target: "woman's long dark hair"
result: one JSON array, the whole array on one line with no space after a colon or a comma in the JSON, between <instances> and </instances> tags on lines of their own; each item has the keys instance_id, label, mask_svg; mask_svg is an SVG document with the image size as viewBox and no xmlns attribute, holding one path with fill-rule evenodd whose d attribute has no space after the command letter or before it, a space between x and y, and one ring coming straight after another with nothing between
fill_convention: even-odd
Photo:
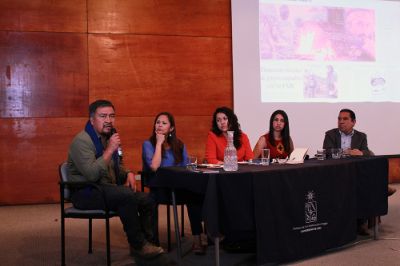
<instances>
[{"instance_id":1,"label":"woman's long dark hair","mask_svg":"<svg viewBox=\"0 0 400 266\"><path fill-rule=\"evenodd\" d=\"M234 145L236 149L238 149L242 146L241 139L242 132L241 131L237 116L234 114L233 110L227 107L220 107L215 110L215 111L213 115L212 127L211 131L217 135L219 136L223 133L222 132L218 127L216 119L216 117L218 113L222 113L226 115L228 119L228 130L233 131L234 131Z\"/></svg>"},{"instance_id":2,"label":"woman's long dark hair","mask_svg":"<svg viewBox=\"0 0 400 266\"><path fill-rule=\"evenodd\" d=\"M173 129L166 137L166 141L169 145L173 153L173 155L175 160L175 164L179 164L183 160L183 156L182 154L184 145L182 141L176 137L176 130L175 121L173 115L168 112L162 112L158 114L157 114L154 121L153 126L153 131L151 136L149 140L155 148L157 142L155 130L156 130L156 122L159 117L163 115L165 115L168 119L170 123L170 126L174 128ZM162 157L164 157L165 152L164 145L162 145Z\"/></svg>"},{"instance_id":3,"label":"woman's long dark hair","mask_svg":"<svg viewBox=\"0 0 400 266\"><path fill-rule=\"evenodd\" d=\"M269 141L274 147L275 145L275 141L273 132L274 132L273 126L273 122L275 118L278 114L282 115L284 119L285 125L281 132L282 140L283 145L286 152L290 152L291 147L290 146L290 137L289 120L287 115L285 111L281 110L277 110L272 113L272 114L270 118L269 129Z\"/></svg>"}]
</instances>

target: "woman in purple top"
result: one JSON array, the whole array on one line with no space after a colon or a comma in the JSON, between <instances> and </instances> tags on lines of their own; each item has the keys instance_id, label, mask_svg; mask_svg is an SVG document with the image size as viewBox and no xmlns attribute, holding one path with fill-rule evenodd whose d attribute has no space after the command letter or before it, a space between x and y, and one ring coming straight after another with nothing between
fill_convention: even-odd
<instances>
[{"instance_id":1,"label":"woman in purple top","mask_svg":"<svg viewBox=\"0 0 400 266\"><path fill-rule=\"evenodd\" d=\"M161 112L156 116L151 137L143 143L142 150L143 171L150 172L150 176L156 172L160 167L175 166L186 166L188 159L186 148L182 141L177 138L174 117L169 112ZM201 215L202 211L203 195L199 195L185 190L176 191L178 199L186 203L193 237L194 237L193 250L195 254L201 255L205 254L205 247L201 244L201 240L200 236L203 232L202 219ZM151 188L151 194L157 202L165 201L165 198L169 199L168 193L162 189Z\"/></svg>"}]
</instances>

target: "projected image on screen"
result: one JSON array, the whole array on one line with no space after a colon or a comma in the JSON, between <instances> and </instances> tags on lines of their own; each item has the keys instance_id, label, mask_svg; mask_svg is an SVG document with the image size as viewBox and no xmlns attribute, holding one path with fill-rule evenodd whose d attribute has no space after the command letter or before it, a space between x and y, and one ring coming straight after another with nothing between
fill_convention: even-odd
<instances>
[{"instance_id":1,"label":"projected image on screen","mask_svg":"<svg viewBox=\"0 0 400 266\"><path fill-rule=\"evenodd\" d=\"M351 8L296 6L265 4L260 4L260 41L261 58L283 60L287 59L310 60L357 61L375 61L375 19L373 10Z\"/></svg>"},{"instance_id":2,"label":"projected image on screen","mask_svg":"<svg viewBox=\"0 0 400 266\"><path fill-rule=\"evenodd\" d=\"M320 76L315 73L307 71L304 77L304 98L337 98L337 87L336 83L337 79L337 75L332 65L328 65L326 71L325 76Z\"/></svg>"},{"instance_id":3,"label":"projected image on screen","mask_svg":"<svg viewBox=\"0 0 400 266\"><path fill-rule=\"evenodd\" d=\"M377 11L372 7L367 8L312 5L269 3L261 2L259 6L259 42L260 56L261 102L365 102L388 101L400 101L400 93L390 84L400 84L399 77L395 74L398 70L389 56L399 57L399 51L387 51L384 44L385 40L377 38L377 30L386 26L384 16L377 17Z\"/></svg>"}]
</instances>

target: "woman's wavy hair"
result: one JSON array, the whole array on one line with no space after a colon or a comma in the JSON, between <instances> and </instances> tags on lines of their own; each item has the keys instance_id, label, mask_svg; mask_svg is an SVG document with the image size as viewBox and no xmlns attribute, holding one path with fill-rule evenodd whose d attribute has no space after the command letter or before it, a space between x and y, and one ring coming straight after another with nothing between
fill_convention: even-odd
<instances>
[{"instance_id":1,"label":"woman's wavy hair","mask_svg":"<svg viewBox=\"0 0 400 266\"><path fill-rule=\"evenodd\" d=\"M176 137L176 129L175 122L174 118L172 114L168 112L162 112L158 114L157 114L154 121L153 126L153 131L151 136L149 140L155 148L157 142L156 137L155 128L156 130L156 122L159 117L163 115L165 115L170 123L170 126L174 128L173 129L167 136L165 141L168 143L173 153L175 161L175 164L179 164L183 160L183 156L182 154L184 145L182 141ZM163 158L165 154L165 150L163 145L162 147L162 156Z\"/></svg>"},{"instance_id":2,"label":"woman's wavy hair","mask_svg":"<svg viewBox=\"0 0 400 266\"><path fill-rule=\"evenodd\" d=\"M281 110L277 110L272 113L272 114L270 118L269 127L269 141L274 147L275 145L275 141L273 133L274 129L273 128L273 122L277 114L278 115L279 114L283 116L285 124L281 134L282 136L282 141L285 151L290 151L290 135L289 120L287 115L285 111Z\"/></svg>"},{"instance_id":3,"label":"woman's wavy hair","mask_svg":"<svg viewBox=\"0 0 400 266\"><path fill-rule=\"evenodd\" d=\"M230 131L234 131L234 145L236 149L238 149L242 146L241 139L242 132L240 128L240 124L238 123L238 119L236 115L234 114L233 110L227 107L220 107L215 110L215 111L213 115L213 118L211 131L217 135L219 136L223 133L222 132L218 127L216 119L216 117L218 113L222 113L226 115L228 119L228 127Z\"/></svg>"}]
</instances>

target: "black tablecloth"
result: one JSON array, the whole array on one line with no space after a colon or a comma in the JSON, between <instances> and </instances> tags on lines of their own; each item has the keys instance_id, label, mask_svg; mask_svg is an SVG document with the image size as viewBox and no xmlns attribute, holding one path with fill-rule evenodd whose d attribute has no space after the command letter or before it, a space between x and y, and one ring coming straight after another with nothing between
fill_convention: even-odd
<instances>
[{"instance_id":1,"label":"black tablecloth","mask_svg":"<svg viewBox=\"0 0 400 266\"><path fill-rule=\"evenodd\" d=\"M155 187L163 187L188 190L205 195L204 216L208 232L212 236L238 231L254 232L257 237L257 260L260 264L268 262L284 261L313 255L330 248L340 246L355 239L356 235L356 219L387 214L387 187L388 167L387 158L376 156L322 161L310 160L298 165L272 165L268 166L240 165L238 172L226 172L220 169L218 173L202 173L190 172L183 168L174 167L160 168L155 177L149 185Z\"/></svg>"}]
</instances>

